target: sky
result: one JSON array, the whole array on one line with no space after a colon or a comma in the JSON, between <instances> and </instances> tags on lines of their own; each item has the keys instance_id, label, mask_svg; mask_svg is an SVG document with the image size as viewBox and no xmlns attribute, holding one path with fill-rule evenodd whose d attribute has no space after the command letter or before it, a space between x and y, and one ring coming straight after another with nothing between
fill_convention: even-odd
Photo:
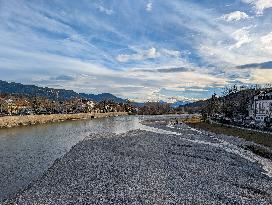
<instances>
[{"instance_id":1,"label":"sky","mask_svg":"<svg viewBox=\"0 0 272 205\"><path fill-rule=\"evenodd\" d=\"M235 84L239 85L262 84L272 83L272 0L119 0L21 0L0 0L0 79L8 81L58 88L71 89L77 92L94 93L111 93L119 97L126 98L139 102L161 100L169 102L179 101L191 101L208 98L215 92L220 93L224 87Z\"/></svg>"}]
</instances>

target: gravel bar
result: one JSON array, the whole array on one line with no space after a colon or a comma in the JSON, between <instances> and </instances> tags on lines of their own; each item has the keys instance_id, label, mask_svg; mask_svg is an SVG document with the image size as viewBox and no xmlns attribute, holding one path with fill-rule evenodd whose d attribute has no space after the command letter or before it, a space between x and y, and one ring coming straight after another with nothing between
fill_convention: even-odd
<instances>
[{"instance_id":1,"label":"gravel bar","mask_svg":"<svg viewBox=\"0 0 272 205\"><path fill-rule=\"evenodd\" d=\"M7 200L2 204L132 204L245 204L249 205L264 204L272 204L272 178L265 174L263 168L257 163L246 159L237 154L229 152L219 147L193 142L192 135L201 136L199 132L189 129L179 130L180 135L160 133L143 130L136 130L123 134L118 135L110 133L104 134L93 134L73 147L68 153L54 163L52 167L44 174L42 178L18 194L12 199ZM206 134L204 139L209 140Z\"/></svg>"}]
</instances>

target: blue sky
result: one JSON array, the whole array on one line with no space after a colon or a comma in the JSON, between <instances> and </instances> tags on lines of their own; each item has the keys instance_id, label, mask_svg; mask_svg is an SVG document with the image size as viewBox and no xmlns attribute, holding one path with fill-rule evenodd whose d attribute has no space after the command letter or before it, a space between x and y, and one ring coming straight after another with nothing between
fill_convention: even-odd
<instances>
[{"instance_id":1,"label":"blue sky","mask_svg":"<svg viewBox=\"0 0 272 205\"><path fill-rule=\"evenodd\" d=\"M193 100L207 98L214 92L220 93L223 87L233 84L261 84L272 83L272 0L170 0L80 0L74 1L66 0L0 0L0 79L4 80L57 88L73 89L78 92L95 93L110 92L120 97L132 99L136 101L159 100L171 101L180 100Z\"/></svg>"}]
</instances>

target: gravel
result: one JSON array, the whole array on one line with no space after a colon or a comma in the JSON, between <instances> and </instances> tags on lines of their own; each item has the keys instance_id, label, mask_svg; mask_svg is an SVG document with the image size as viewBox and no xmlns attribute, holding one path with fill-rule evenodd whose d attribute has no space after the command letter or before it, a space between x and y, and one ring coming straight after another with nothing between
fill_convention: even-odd
<instances>
[{"instance_id":1,"label":"gravel","mask_svg":"<svg viewBox=\"0 0 272 205\"><path fill-rule=\"evenodd\" d=\"M42 178L37 181L27 189L20 192L14 198L4 202L3 204L245 204L249 205L264 204L272 204L272 178L267 175L259 162L250 160L242 155L230 151L221 146L211 146L211 144L223 139L231 142L231 137L214 136L196 131L183 125L170 128L162 125L157 131L137 130L118 135L110 133L91 135L76 145L64 156L55 162ZM180 134L162 133L159 129L174 131ZM241 145L242 141L234 139L234 145ZM200 140L211 143L201 143Z\"/></svg>"}]
</instances>

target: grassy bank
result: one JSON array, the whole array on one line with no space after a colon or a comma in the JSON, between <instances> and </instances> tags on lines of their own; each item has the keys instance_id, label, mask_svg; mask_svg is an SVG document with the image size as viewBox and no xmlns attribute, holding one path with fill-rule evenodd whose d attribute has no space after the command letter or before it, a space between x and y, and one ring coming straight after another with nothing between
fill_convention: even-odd
<instances>
[{"instance_id":1,"label":"grassy bank","mask_svg":"<svg viewBox=\"0 0 272 205\"><path fill-rule=\"evenodd\" d=\"M249 150L258 155L272 160L272 134L262 133L254 131L235 128L217 124L210 124L205 122L193 120L195 121L193 122L189 120L185 123L194 128L209 131L218 134L223 134L237 137L245 139L245 140L254 142L258 144L260 144L258 145L250 144L252 145L247 145L246 144L245 149ZM263 146L259 146L259 145L265 145Z\"/></svg>"},{"instance_id":2,"label":"grassy bank","mask_svg":"<svg viewBox=\"0 0 272 205\"><path fill-rule=\"evenodd\" d=\"M14 127L31 125L48 123L51 122L56 122L72 120L79 120L83 119L100 118L109 117L121 115L127 115L127 113L125 112L111 112L109 113L89 113L69 114L62 114L42 115L38 115L18 116L12 116L0 117L0 128L9 128Z\"/></svg>"},{"instance_id":3,"label":"grassy bank","mask_svg":"<svg viewBox=\"0 0 272 205\"><path fill-rule=\"evenodd\" d=\"M270 134L258 132L236 128L224 126L224 125L215 124L211 124L204 122L200 122L196 123L186 123L192 127L199 129L201 129L213 132L214 133L220 134L224 134L239 137L245 139L249 141L253 141L259 144L265 145L266 146L272 148L272 134Z\"/></svg>"}]
</instances>

